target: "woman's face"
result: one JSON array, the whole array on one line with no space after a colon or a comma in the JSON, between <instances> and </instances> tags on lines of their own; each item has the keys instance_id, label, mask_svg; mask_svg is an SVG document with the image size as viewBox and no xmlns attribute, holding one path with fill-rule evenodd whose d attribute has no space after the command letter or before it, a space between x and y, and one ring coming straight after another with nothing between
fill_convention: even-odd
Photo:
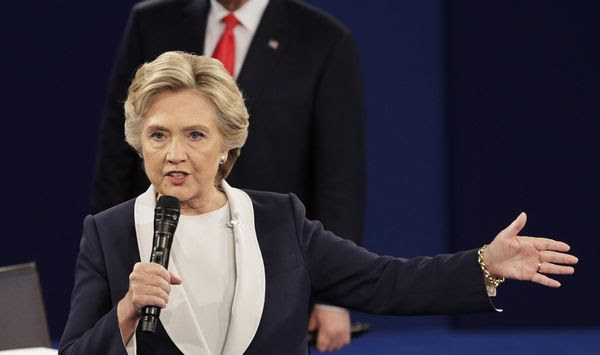
<instances>
[{"instance_id":1,"label":"woman's face","mask_svg":"<svg viewBox=\"0 0 600 355\"><path fill-rule=\"evenodd\" d=\"M163 93L155 97L146 114L142 125L141 140L142 154L146 174L158 193L177 197L182 203L182 210L187 207L194 209L210 203L217 192L214 184L221 156L227 156L227 151L223 149L223 139L216 123L214 108L201 94L193 90Z\"/></svg>"}]
</instances>

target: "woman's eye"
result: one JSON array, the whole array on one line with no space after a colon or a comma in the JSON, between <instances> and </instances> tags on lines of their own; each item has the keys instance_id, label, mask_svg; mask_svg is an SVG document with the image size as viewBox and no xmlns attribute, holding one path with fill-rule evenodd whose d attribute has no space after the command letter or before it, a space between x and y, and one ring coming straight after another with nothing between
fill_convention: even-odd
<instances>
[{"instance_id":1,"label":"woman's eye","mask_svg":"<svg viewBox=\"0 0 600 355\"><path fill-rule=\"evenodd\" d=\"M163 133L159 131L155 131L157 132L153 132L150 137L154 140L160 141L164 139L165 139L166 135Z\"/></svg>"},{"instance_id":2,"label":"woman's eye","mask_svg":"<svg viewBox=\"0 0 600 355\"><path fill-rule=\"evenodd\" d=\"M196 131L192 131L190 134L190 138L193 140L199 140L203 138L204 138L204 134L202 132Z\"/></svg>"}]
</instances>

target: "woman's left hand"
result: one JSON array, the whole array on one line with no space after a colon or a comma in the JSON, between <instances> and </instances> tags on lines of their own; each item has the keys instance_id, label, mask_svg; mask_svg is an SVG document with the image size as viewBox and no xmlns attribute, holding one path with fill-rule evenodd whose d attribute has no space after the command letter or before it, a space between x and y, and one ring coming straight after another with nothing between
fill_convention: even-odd
<instances>
[{"instance_id":1,"label":"woman's left hand","mask_svg":"<svg viewBox=\"0 0 600 355\"><path fill-rule=\"evenodd\" d=\"M527 217L525 213L521 213L508 227L499 233L490 244L483 256L483 260L488 271L495 277L504 277L508 279L527 280L550 287L561 287L561 283L545 275L554 274L566 275L574 273L574 268L567 265L574 265L579 261L576 257L566 253L571 249L568 244L556 240L517 235L525 225Z\"/></svg>"}]
</instances>

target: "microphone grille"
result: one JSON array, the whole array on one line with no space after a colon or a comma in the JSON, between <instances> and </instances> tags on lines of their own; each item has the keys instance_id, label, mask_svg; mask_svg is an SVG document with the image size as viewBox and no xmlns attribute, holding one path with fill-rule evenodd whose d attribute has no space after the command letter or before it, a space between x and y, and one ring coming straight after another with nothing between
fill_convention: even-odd
<instances>
[{"instance_id":1,"label":"microphone grille","mask_svg":"<svg viewBox=\"0 0 600 355\"><path fill-rule=\"evenodd\" d=\"M167 195L163 195L158 199L156 207L160 207L165 208L180 210L180 202L176 197Z\"/></svg>"}]
</instances>

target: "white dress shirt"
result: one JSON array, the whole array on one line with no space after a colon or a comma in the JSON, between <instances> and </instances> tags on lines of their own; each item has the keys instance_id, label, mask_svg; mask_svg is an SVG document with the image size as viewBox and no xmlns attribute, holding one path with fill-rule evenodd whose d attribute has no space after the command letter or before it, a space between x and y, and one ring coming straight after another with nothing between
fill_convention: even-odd
<instances>
[{"instance_id":1,"label":"white dress shirt","mask_svg":"<svg viewBox=\"0 0 600 355\"><path fill-rule=\"evenodd\" d=\"M235 55L234 78L237 78L240 72L251 42L260 22L264 11L268 3L268 0L249 0L233 13L240 22L234 29L235 45ZM212 56L218 42L225 28L225 23L221 20L231 12L225 8L215 0L210 0L211 6L207 19L205 35L204 50L205 55Z\"/></svg>"}]
</instances>

